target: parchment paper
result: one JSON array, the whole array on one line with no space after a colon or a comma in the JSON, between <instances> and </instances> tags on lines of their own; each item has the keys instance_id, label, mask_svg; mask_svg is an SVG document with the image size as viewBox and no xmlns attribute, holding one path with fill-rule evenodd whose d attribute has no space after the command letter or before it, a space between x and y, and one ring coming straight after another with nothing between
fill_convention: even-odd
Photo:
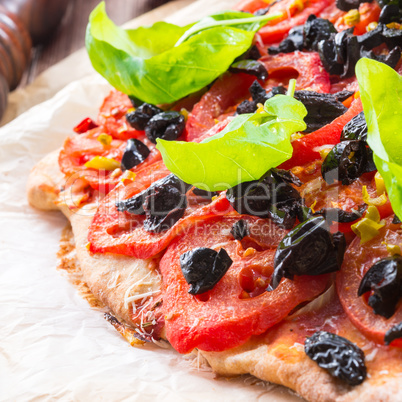
<instances>
[{"instance_id":1,"label":"parchment paper","mask_svg":"<svg viewBox=\"0 0 402 402\"><path fill-rule=\"evenodd\" d=\"M35 210L28 205L25 194L25 186L30 169L46 154L61 146L65 137L72 133L72 127L87 116L95 118L100 103L110 88L103 79L89 71L88 59L82 58L84 79L72 82L50 99L20 114L28 107L52 95L66 84L69 69L83 56L81 52L55 67L25 91L21 90L12 95L10 115L21 114L17 118L0 129L0 396L0 400L21 401L43 400L152 401L246 401L255 400L286 401L299 399L282 388L269 385L246 375L235 379L217 378L207 369L197 369L197 362L173 351L151 346L132 348L103 318L101 313L90 308L87 302L78 295L76 290L57 269L56 255L62 230L66 224L65 218L58 212L46 213ZM172 21L185 23L218 8L228 8L228 1L200 1L168 18ZM71 75L75 81L79 76L77 68ZM62 81L54 80L57 75Z\"/></svg>"}]
</instances>

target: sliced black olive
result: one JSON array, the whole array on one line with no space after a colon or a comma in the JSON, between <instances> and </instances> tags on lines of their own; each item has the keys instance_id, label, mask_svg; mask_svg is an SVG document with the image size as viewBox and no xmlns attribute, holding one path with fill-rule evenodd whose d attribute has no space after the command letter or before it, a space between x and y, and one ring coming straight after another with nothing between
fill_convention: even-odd
<instances>
[{"instance_id":1,"label":"sliced black olive","mask_svg":"<svg viewBox=\"0 0 402 402\"><path fill-rule=\"evenodd\" d=\"M255 11L254 14L256 16L260 16L264 15L270 10L271 6L267 6L269 7L262 8Z\"/></svg>"},{"instance_id":2,"label":"sliced black olive","mask_svg":"<svg viewBox=\"0 0 402 402\"><path fill-rule=\"evenodd\" d=\"M334 95L330 94L320 93L313 91L301 90L295 92L293 97L303 103L306 108L308 113L304 120L307 125L306 134L317 130L325 125L329 124L336 118L345 113L347 109L343 104L335 99Z\"/></svg>"},{"instance_id":3,"label":"sliced black olive","mask_svg":"<svg viewBox=\"0 0 402 402\"><path fill-rule=\"evenodd\" d=\"M365 48L370 50L381 45L383 43L384 39L382 33L383 29L383 25L382 24L378 24L376 28L365 33L357 37L359 45Z\"/></svg>"},{"instance_id":4,"label":"sliced black olive","mask_svg":"<svg viewBox=\"0 0 402 402\"><path fill-rule=\"evenodd\" d=\"M330 38L331 34L336 34L337 31L333 24L327 19L317 18L315 15L311 14L304 25L303 31L304 33L304 44L306 49L311 50L317 50L318 43L323 40Z\"/></svg>"},{"instance_id":5,"label":"sliced black olive","mask_svg":"<svg viewBox=\"0 0 402 402\"><path fill-rule=\"evenodd\" d=\"M345 40L346 56L346 61L344 65L343 73L339 76L342 78L348 78L354 76L355 72L355 67L357 62L360 58L360 47L356 36L347 36Z\"/></svg>"},{"instance_id":6,"label":"sliced black olive","mask_svg":"<svg viewBox=\"0 0 402 402\"><path fill-rule=\"evenodd\" d=\"M268 79L268 72L264 64L258 61L254 60L242 60L234 63L230 66L229 71L233 73L244 73L256 76L259 80L264 81Z\"/></svg>"},{"instance_id":7,"label":"sliced black olive","mask_svg":"<svg viewBox=\"0 0 402 402\"><path fill-rule=\"evenodd\" d=\"M160 113L151 118L145 128L145 133L149 140L156 144L156 139L159 138L170 141L176 140L180 136L184 130L185 126L185 120L183 115L178 112L174 111Z\"/></svg>"},{"instance_id":8,"label":"sliced black olive","mask_svg":"<svg viewBox=\"0 0 402 402\"><path fill-rule=\"evenodd\" d=\"M261 54L257 46L256 45L252 45L241 57L241 59L246 59L257 60L261 58Z\"/></svg>"},{"instance_id":9,"label":"sliced black olive","mask_svg":"<svg viewBox=\"0 0 402 402\"><path fill-rule=\"evenodd\" d=\"M379 55L375 54L372 50L368 51L364 50L366 49L361 49L360 53L360 57L364 57L372 59L383 63L391 67L391 68L395 68L400 59L401 55L401 50L399 46L397 46L391 50L388 54L383 55Z\"/></svg>"},{"instance_id":10,"label":"sliced black olive","mask_svg":"<svg viewBox=\"0 0 402 402\"><path fill-rule=\"evenodd\" d=\"M290 30L288 36L277 46L272 46L268 48L268 54L275 55L281 53L290 53L299 50L303 50L304 44L303 25L294 27Z\"/></svg>"},{"instance_id":11,"label":"sliced black olive","mask_svg":"<svg viewBox=\"0 0 402 402\"><path fill-rule=\"evenodd\" d=\"M212 192L194 187L192 191L193 191L194 194L203 198L211 200L211 199L220 194L217 192Z\"/></svg>"},{"instance_id":12,"label":"sliced black olive","mask_svg":"<svg viewBox=\"0 0 402 402\"><path fill-rule=\"evenodd\" d=\"M333 94L336 100L340 102L342 102L344 101L354 94L354 92L353 91L343 90Z\"/></svg>"},{"instance_id":13,"label":"sliced black olive","mask_svg":"<svg viewBox=\"0 0 402 402\"><path fill-rule=\"evenodd\" d=\"M358 296L361 296L367 292L373 291L368 300L368 304L373 308L374 313L389 319L395 312L396 306L402 296L402 257L397 255L380 260L374 264L366 273L362 279L358 291Z\"/></svg>"},{"instance_id":14,"label":"sliced black olive","mask_svg":"<svg viewBox=\"0 0 402 402\"><path fill-rule=\"evenodd\" d=\"M251 95L254 102L264 104L267 99L268 99L268 95L266 91L256 79L251 85L249 89L249 91Z\"/></svg>"},{"instance_id":15,"label":"sliced black olive","mask_svg":"<svg viewBox=\"0 0 402 402\"><path fill-rule=\"evenodd\" d=\"M388 345L394 340L402 338L402 322L400 323L399 323L390 328L386 333L384 339L385 344Z\"/></svg>"},{"instance_id":16,"label":"sliced black olive","mask_svg":"<svg viewBox=\"0 0 402 402\"><path fill-rule=\"evenodd\" d=\"M146 212L144 212L143 204L146 197L152 194L157 188L166 186L169 187L174 187L178 190L183 194L185 194L191 186L185 183L173 174L171 174L155 182L147 189L132 197L122 201L117 201L116 206L117 210L121 212L127 212L136 215L142 215Z\"/></svg>"},{"instance_id":17,"label":"sliced black olive","mask_svg":"<svg viewBox=\"0 0 402 402\"><path fill-rule=\"evenodd\" d=\"M332 235L328 225L323 217L312 217L304 222L300 223L287 234L280 243L276 251L274 262L274 270L268 290L269 291L276 289L279 285L282 278L293 279L294 275L319 275L332 272L339 270L342 263L346 245L345 239L342 234Z\"/></svg>"},{"instance_id":18,"label":"sliced black olive","mask_svg":"<svg viewBox=\"0 0 402 402\"><path fill-rule=\"evenodd\" d=\"M184 215L187 204L186 195L172 185L156 186L153 191L145 197L143 207L146 218L143 223L144 229L149 232L156 233L162 232L170 228Z\"/></svg>"},{"instance_id":19,"label":"sliced black olive","mask_svg":"<svg viewBox=\"0 0 402 402\"><path fill-rule=\"evenodd\" d=\"M290 183L294 179L291 175L286 175L281 171L277 169L271 169L257 181L244 182L228 190L226 194L226 197L234 209L241 214L247 214L257 216L264 218L270 218L276 223L283 227L288 228L292 227L299 212L302 202L302 200L298 192Z\"/></svg>"},{"instance_id":20,"label":"sliced black olive","mask_svg":"<svg viewBox=\"0 0 402 402\"><path fill-rule=\"evenodd\" d=\"M398 216L395 214L393 220L392 219L392 224L400 224L402 223Z\"/></svg>"},{"instance_id":21,"label":"sliced black olive","mask_svg":"<svg viewBox=\"0 0 402 402\"><path fill-rule=\"evenodd\" d=\"M343 185L349 185L363 174L366 170L368 160L366 143L364 141L354 140L349 141L343 141L335 145L331 151L328 154L323 163L321 168L322 176L328 184L332 184L336 180L340 181Z\"/></svg>"},{"instance_id":22,"label":"sliced black olive","mask_svg":"<svg viewBox=\"0 0 402 402\"><path fill-rule=\"evenodd\" d=\"M302 184L303 184L299 178L290 171L284 169L272 168L271 173L278 181L282 181L287 183L296 185L298 187L302 186Z\"/></svg>"},{"instance_id":23,"label":"sliced black olive","mask_svg":"<svg viewBox=\"0 0 402 402\"><path fill-rule=\"evenodd\" d=\"M126 118L128 122L131 126L137 130L144 130L147 124L152 117L162 112L161 109L151 104L145 103L138 107L135 111L127 113Z\"/></svg>"},{"instance_id":24,"label":"sliced black olive","mask_svg":"<svg viewBox=\"0 0 402 402\"><path fill-rule=\"evenodd\" d=\"M367 124L365 119L364 112L361 112L350 120L344 127L341 134L341 141L350 140L358 140L367 141L367 135L368 131Z\"/></svg>"},{"instance_id":25,"label":"sliced black olive","mask_svg":"<svg viewBox=\"0 0 402 402\"><path fill-rule=\"evenodd\" d=\"M382 37L388 48L388 49L392 49L398 46L402 48L402 30L399 29L389 28L387 26L383 26L382 33Z\"/></svg>"},{"instance_id":26,"label":"sliced black olive","mask_svg":"<svg viewBox=\"0 0 402 402\"><path fill-rule=\"evenodd\" d=\"M236 240L242 240L244 237L249 236L249 231L248 224L245 220L241 219L235 223L232 227L232 228L230 232Z\"/></svg>"},{"instance_id":27,"label":"sliced black olive","mask_svg":"<svg viewBox=\"0 0 402 402\"><path fill-rule=\"evenodd\" d=\"M320 210L315 212L314 215L320 215L325 218L327 222L333 222L346 223L353 222L362 217L367 208L367 204L363 204L358 207L358 210L347 211L337 208L324 208Z\"/></svg>"},{"instance_id":28,"label":"sliced black olive","mask_svg":"<svg viewBox=\"0 0 402 402\"><path fill-rule=\"evenodd\" d=\"M137 139L129 139L122 158L121 165L122 170L128 170L136 166L141 163L147 158L150 153L149 149L144 143Z\"/></svg>"},{"instance_id":29,"label":"sliced black olive","mask_svg":"<svg viewBox=\"0 0 402 402\"><path fill-rule=\"evenodd\" d=\"M180 264L183 275L185 279L190 286L188 293L195 295L200 294L212 289L224 275L232 264L233 262L226 251L221 248L219 252L208 248L198 247L185 253L180 256Z\"/></svg>"},{"instance_id":30,"label":"sliced black olive","mask_svg":"<svg viewBox=\"0 0 402 402\"><path fill-rule=\"evenodd\" d=\"M336 7L341 10L344 11L349 11L353 9L358 9L360 4L365 2L370 3L374 0L368 0L370 1L364 0L336 0Z\"/></svg>"},{"instance_id":31,"label":"sliced black olive","mask_svg":"<svg viewBox=\"0 0 402 402\"><path fill-rule=\"evenodd\" d=\"M317 46L317 50L320 57L322 63L325 69L329 74L334 75L341 75L343 71L343 63L338 62L338 56L335 47L334 37L329 39L320 41Z\"/></svg>"},{"instance_id":32,"label":"sliced black olive","mask_svg":"<svg viewBox=\"0 0 402 402\"><path fill-rule=\"evenodd\" d=\"M258 108L257 103L258 102L248 100L244 100L238 105L236 110L237 114L250 114L255 113Z\"/></svg>"},{"instance_id":33,"label":"sliced black olive","mask_svg":"<svg viewBox=\"0 0 402 402\"><path fill-rule=\"evenodd\" d=\"M134 108L137 108L143 104L145 103L136 97L132 95L129 95L129 98L131 103Z\"/></svg>"},{"instance_id":34,"label":"sliced black olive","mask_svg":"<svg viewBox=\"0 0 402 402\"><path fill-rule=\"evenodd\" d=\"M382 9L379 18L378 22L384 24L388 24L394 22L401 22L401 18L402 18L400 10L399 4L386 4Z\"/></svg>"},{"instance_id":35,"label":"sliced black olive","mask_svg":"<svg viewBox=\"0 0 402 402\"><path fill-rule=\"evenodd\" d=\"M324 331L319 331L306 339L304 347L305 353L322 368L328 371L331 375L344 381L351 386L355 386L361 384L365 379L367 375L367 370L365 364L365 357L363 351L353 343L346 339L338 335Z\"/></svg>"}]
</instances>

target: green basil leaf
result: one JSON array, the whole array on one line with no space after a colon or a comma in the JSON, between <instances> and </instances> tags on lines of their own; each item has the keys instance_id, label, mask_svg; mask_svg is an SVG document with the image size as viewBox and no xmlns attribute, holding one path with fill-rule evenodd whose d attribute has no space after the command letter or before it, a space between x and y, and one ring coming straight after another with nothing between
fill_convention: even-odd
<instances>
[{"instance_id":1,"label":"green basil leaf","mask_svg":"<svg viewBox=\"0 0 402 402\"><path fill-rule=\"evenodd\" d=\"M375 165L382 176L394 211L398 216L402 216L402 90L402 77L394 70L383 63L364 58L356 64L356 74L359 84L362 103L368 127L368 134L367 141L373 151Z\"/></svg>"},{"instance_id":2,"label":"green basil leaf","mask_svg":"<svg viewBox=\"0 0 402 402\"><path fill-rule=\"evenodd\" d=\"M242 182L259 179L267 170L277 166L291 157L293 151L289 137L295 132L305 130L306 126L303 120L307 113L306 109L302 103L289 96L283 95L277 95L265 103L263 112L236 116L223 131L199 143L157 140L157 147L160 151L167 168L185 182L210 191L223 190L234 186Z\"/></svg>"},{"instance_id":3,"label":"green basil leaf","mask_svg":"<svg viewBox=\"0 0 402 402\"><path fill-rule=\"evenodd\" d=\"M133 30L124 30L116 26L106 15L104 1L91 12L86 35L86 47L93 67L117 89L142 101L154 104L171 103L203 88L227 70L233 61L251 46L255 31L261 26L262 22L255 21L256 17L250 14L238 12L230 12L217 14L199 22L203 30L192 35L181 44L175 47L178 42L193 26L181 27L163 22L157 23L149 27L143 27ZM211 26L211 21L236 20L243 21L244 18L250 18L250 24L242 23L237 26Z\"/></svg>"}]
</instances>

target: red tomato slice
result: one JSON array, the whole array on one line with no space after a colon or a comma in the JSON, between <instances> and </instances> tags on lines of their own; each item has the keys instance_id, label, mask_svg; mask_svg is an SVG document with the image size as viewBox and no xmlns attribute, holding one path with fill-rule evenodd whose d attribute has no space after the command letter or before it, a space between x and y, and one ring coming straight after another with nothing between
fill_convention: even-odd
<instances>
[{"instance_id":1,"label":"red tomato slice","mask_svg":"<svg viewBox=\"0 0 402 402\"><path fill-rule=\"evenodd\" d=\"M290 78L296 78L296 89L307 89L319 92L329 92L331 85L329 75L323 67L318 53L314 52L305 53L301 52L292 52L294 53L281 54L273 56L267 56L260 59L264 64L267 69L269 74L269 78L266 82L266 88L270 88L281 84L287 85Z\"/></svg>"},{"instance_id":2,"label":"red tomato slice","mask_svg":"<svg viewBox=\"0 0 402 402\"><path fill-rule=\"evenodd\" d=\"M359 5L360 20L354 27L354 32L353 30L354 35L361 35L366 33L366 29L368 25L372 22L377 22L381 11L381 9L376 1L371 3L363 3ZM345 12L344 15L339 17L334 24L336 28L339 32L352 27L354 25L349 25L345 22L344 18Z\"/></svg>"},{"instance_id":3,"label":"red tomato slice","mask_svg":"<svg viewBox=\"0 0 402 402\"><path fill-rule=\"evenodd\" d=\"M268 22L265 26L261 28L258 32L265 44L272 44L282 41L284 38L293 27L304 24L311 13L319 16L321 12L334 3L334 0L303 0L300 2L292 0L282 0L273 5L270 9L269 14L282 13L282 17Z\"/></svg>"},{"instance_id":4,"label":"red tomato slice","mask_svg":"<svg viewBox=\"0 0 402 402\"><path fill-rule=\"evenodd\" d=\"M295 166L305 165L307 163L321 158L320 153L315 149L324 145L331 144L335 145L335 144L339 143L342 130L346 123L363 110L360 98L354 101L351 106L345 114L337 118L331 123L312 133L308 134L303 137L292 142L293 150L293 155L289 160L283 163L280 167L284 169L290 169Z\"/></svg>"},{"instance_id":5,"label":"red tomato slice","mask_svg":"<svg viewBox=\"0 0 402 402\"><path fill-rule=\"evenodd\" d=\"M188 195L188 206L184 215L175 225L168 230L160 233L151 233L144 230L143 225L145 217L141 215L135 215L117 211L115 204L118 200L127 199L149 187L151 183L164 177L170 173L165 167L161 161L137 173L135 181L129 187L118 186L105 198L99 206L89 230L88 239L90 243L90 251L96 253L103 253L107 252L126 255L144 259L152 257L167 247L174 237L196 222L209 216L220 215L233 211L224 194L211 202L195 196Z\"/></svg>"},{"instance_id":6,"label":"red tomato slice","mask_svg":"<svg viewBox=\"0 0 402 402\"><path fill-rule=\"evenodd\" d=\"M237 10L245 12L253 13L258 10L261 9L265 8L269 6L269 1L259 0L243 0L239 2L232 9Z\"/></svg>"},{"instance_id":7,"label":"red tomato slice","mask_svg":"<svg viewBox=\"0 0 402 402\"><path fill-rule=\"evenodd\" d=\"M83 134L77 135L67 138L59 155L59 162L60 170L65 174L69 176L74 175L74 179L83 178L89 183L91 187L104 193L108 193L119 181L120 175L114 176L111 171L89 169L84 166L86 162L97 156L112 158L120 162L122 158L126 145L126 141L113 139L110 145L105 146L97 139L100 134L105 132L104 127L98 127ZM130 170L136 172L155 162L161 158L160 153L150 141L145 136L140 139L152 150L150 154L144 162Z\"/></svg>"},{"instance_id":8,"label":"red tomato slice","mask_svg":"<svg viewBox=\"0 0 402 402\"><path fill-rule=\"evenodd\" d=\"M271 292L265 291L272 275L274 255L277 245L286 232L268 221L249 216L228 216L209 219L199 222L173 241L166 252L160 263L165 292L163 304L167 338L174 348L181 353L187 353L196 348L207 351L220 351L235 347L243 343L252 335L260 334L283 319L299 304L315 297L324 291L329 276L307 276L295 277L294 281L285 279L276 290ZM179 259L180 255L197 247L206 247L218 250L224 248L234 262L221 280L211 290L196 296L188 294L189 287L181 272ZM230 233L231 226L241 218L249 223L251 235L240 242L235 240ZM253 249L249 248L253 243Z\"/></svg>"},{"instance_id":9,"label":"red tomato slice","mask_svg":"<svg viewBox=\"0 0 402 402\"><path fill-rule=\"evenodd\" d=\"M374 314L373 310L368 304L364 295L361 297L357 297L358 289L362 278L371 266L379 260L389 256L389 254L386 248L386 244L398 244L402 243L402 236L400 232L400 225L393 225L391 216L386 221L386 226L380 230L380 235L361 246L360 239L356 238L350 245L345 254L344 262L341 269L337 274L336 284L341 303L346 313L353 324L365 335L370 339L378 343L383 344L385 334L392 326L402 322L402 303L399 304L395 313L391 318L387 319L379 315ZM396 340L391 344L397 346L402 347L402 340Z\"/></svg>"},{"instance_id":10,"label":"red tomato slice","mask_svg":"<svg viewBox=\"0 0 402 402\"><path fill-rule=\"evenodd\" d=\"M104 130L115 138L120 139L139 138L144 135L144 132L133 129L128 123L125 117L127 111L133 107L128 96L114 89L105 99L100 109L97 120L98 124L104 127Z\"/></svg>"},{"instance_id":11,"label":"red tomato slice","mask_svg":"<svg viewBox=\"0 0 402 402\"><path fill-rule=\"evenodd\" d=\"M217 119L222 120L227 116L222 116L228 108L232 107L242 100L249 97L249 88L254 81L255 77L243 73L237 74L226 73L215 81L210 90L203 95L198 103L194 107L188 118L186 125L187 133L185 137L185 141L193 141L198 138L217 123ZM235 110L233 107L229 114L233 114Z\"/></svg>"}]
</instances>

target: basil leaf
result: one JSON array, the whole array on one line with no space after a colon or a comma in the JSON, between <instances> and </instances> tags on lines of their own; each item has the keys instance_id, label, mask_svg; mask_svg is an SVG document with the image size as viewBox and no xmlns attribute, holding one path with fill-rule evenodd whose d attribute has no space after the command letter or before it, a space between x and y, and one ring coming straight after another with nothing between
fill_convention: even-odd
<instances>
[{"instance_id":1,"label":"basil leaf","mask_svg":"<svg viewBox=\"0 0 402 402\"><path fill-rule=\"evenodd\" d=\"M117 89L140 100L153 104L171 103L203 88L226 71L235 59L242 54L251 46L255 31L271 17L255 17L251 14L239 12L229 12L213 15L199 22L198 29L203 29L188 38L183 38L184 42L175 48L176 43L191 29L192 25L181 27L163 22L159 22L149 27L143 27L133 30L124 30L116 26L106 15L104 1L91 12L86 34L86 47L93 67ZM239 26L211 26L211 22L224 21L233 23L239 19ZM247 18L251 21L248 25L242 20Z\"/></svg>"},{"instance_id":2,"label":"basil leaf","mask_svg":"<svg viewBox=\"0 0 402 402\"><path fill-rule=\"evenodd\" d=\"M363 58L356 64L356 75L359 83L360 93L368 129L367 141L373 152L375 165L382 176L394 211L397 216L402 216L402 94L402 77L394 70L385 64L369 59Z\"/></svg>"},{"instance_id":3,"label":"basil leaf","mask_svg":"<svg viewBox=\"0 0 402 402\"><path fill-rule=\"evenodd\" d=\"M167 168L185 182L210 191L223 190L234 186L242 182L259 179L267 170L277 166L291 157L293 151L289 137L295 132L305 130L306 126L303 120L307 113L306 109L302 103L289 96L283 95L277 95L266 101L263 112L236 116L223 131L199 143L157 140L157 147L160 151Z\"/></svg>"}]
</instances>

